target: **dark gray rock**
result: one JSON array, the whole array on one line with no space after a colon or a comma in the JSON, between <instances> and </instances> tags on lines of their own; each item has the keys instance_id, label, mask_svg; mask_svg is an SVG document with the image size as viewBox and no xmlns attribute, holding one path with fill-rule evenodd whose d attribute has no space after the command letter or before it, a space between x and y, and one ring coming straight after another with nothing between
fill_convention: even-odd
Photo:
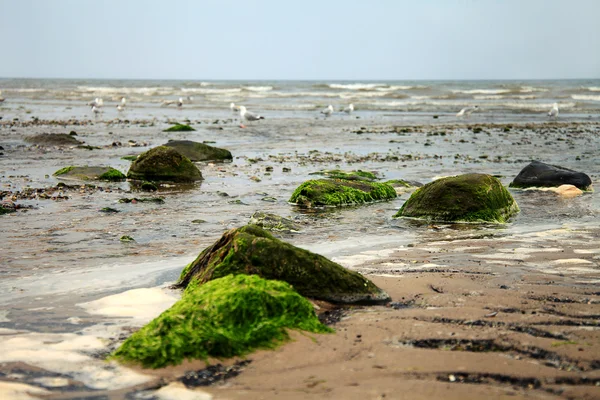
<instances>
[{"instance_id":1,"label":"dark gray rock","mask_svg":"<svg viewBox=\"0 0 600 400\"><path fill-rule=\"evenodd\" d=\"M516 188L543 187L557 187L566 184L573 185L582 190L590 190L592 183L591 178L584 173L575 171L562 167L548 164L538 161L533 161L528 165L522 169L509 186Z\"/></svg>"}]
</instances>

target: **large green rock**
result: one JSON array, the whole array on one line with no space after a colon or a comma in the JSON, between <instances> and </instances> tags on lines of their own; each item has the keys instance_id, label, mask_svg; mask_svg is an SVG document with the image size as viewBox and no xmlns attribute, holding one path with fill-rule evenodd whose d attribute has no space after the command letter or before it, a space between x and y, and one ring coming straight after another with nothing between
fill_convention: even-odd
<instances>
[{"instance_id":1,"label":"large green rock","mask_svg":"<svg viewBox=\"0 0 600 400\"><path fill-rule=\"evenodd\" d=\"M231 161L233 158L231 152L225 149L210 146L202 143L186 140L171 140L163 146L172 147L180 153L188 158L192 161Z\"/></svg>"},{"instance_id":2,"label":"large green rock","mask_svg":"<svg viewBox=\"0 0 600 400\"><path fill-rule=\"evenodd\" d=\"M165 132L174 132L191 131L195 131L195 129L190 126L185 124L180 124L178 123L162 131Z\"/></svg>"},{"instance_id":3,"label":"large green rock","mask_svg":"<svg viewBox=\"0 0 600 400\"><path fill-rule=\"evenodd\" d=\"M64 179L90 180L113 181L122 181L126 179L126 176L121 172L111 167L93 166L68 166L56 171L53 175L59 178Z\"/></svg>"},{"instance_id":4,"label":"large green rock","mask_svg":"<svg viewBox=\"0 0 600 400\"><path fill-rule=\"evenodd\" d=\"M207 248L190 264L182 272L178 286L184 288L194 282L203 283L231 274L255 274L268 279L281 280L290 283L302 296L338 303L384 303L391 300L386 293L360 274L346 269L322 256L297 247L277 239L266 231L255 225L248 225L227 231L217 242Z\"/></svg>"},{"instance_id":5,"label":"large green rock","mask_svg":"<svg viewBox=\"0 0 600 400\"><path fill-rule=\"evenodd\" d=\"M145 367L156 368L178 364L186 360L243 356L258 348L272 348L289 339L287 328L318 333L332 332L332 330L320 323L310 302L301 296L288 283L263 279L255 275L230 275L201 285L190 285L184 293L181 300L130 337L113 353L112 358L128 363L139 364Z\"/></svg>"},{"instance_id":6,"label":"large green rock","mask_svg":"<svg viewBox=\"0 0 600 400\"><path fill-rule=\"evenodd\" d=\"M419 218L434 221L457 222L479 222L506 223L510 217L519 212L519 207L511 195L498 179L490 175L473 173L443 178L427 184L415 191L394 217L406 217Z\"/></svg>"},{"instance_id":7,"label":"large green rock","mask_svg":"<svg viewBox=\"0 0 600 400\"><path fill-rule=\"evenodd\" d=\"M152 181L163 181L186 182L198 181L203 179L200 170L186 157L171 147L159 146L139 155L137 159L133 161L127 174L127 178L139 180Z\"/></svg>"},{"instance_id":8,"label":"large green rock","mask_svg":"<svg viewBox=\"0 0 600 400\"><path fill-rule=\"evenodd\" d=\"M84 143L78 140L74 136L67 134L59 134L44 133L25 138L25 141L41 146L69 146L80 145Z\"/></svg>"},{"instance_id":9,"label":"large green rock","mask_svg":"<svg viewBox=\"0 0 600 400\"><path fill-rule=\"evenodd\" d=\"M320 179L316 180L310 180L303 183L296 189L288 201L304 207L338 206L362 204L377 201L389 200L395 198L397 195L393 187L385 183L338 179Z\"/></svg>"}]
</instances>

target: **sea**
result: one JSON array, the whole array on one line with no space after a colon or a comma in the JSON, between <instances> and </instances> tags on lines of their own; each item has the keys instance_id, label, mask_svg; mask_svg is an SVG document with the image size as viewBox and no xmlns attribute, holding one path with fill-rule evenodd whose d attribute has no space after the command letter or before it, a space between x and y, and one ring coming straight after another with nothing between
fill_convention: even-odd
<instances>
[{"instance_id":1,"label":"sea","mask_svg":"<svg viewBox=\"0 0 600 400\"><path fill-rule=\"evenodd\" d=\"M182 99L186 109L194 109L208 116L218 116L227 111L230 103L248 104L272 118L284 118L292 116L309 116L330 104L337 110L345 107L350 103L367 115L385 114L390 112L456 114L462 107L477 105L485 112L499 112L517 114L547 113L555 102L559 104L560 113L578 116L596 115L600 110L600 79L565 80L421 81L224 81L162 80L101 80L79 79L0 79L0 88L4 97L11 100L4 105L3 112L10 111L13 107L36 108L36 116L40 118L51 117L81 116L73 112L96 98L100 98L114 106L124 97L137 107L133 117L141 117L152 109Z\"/></svg>"}]
</instances>

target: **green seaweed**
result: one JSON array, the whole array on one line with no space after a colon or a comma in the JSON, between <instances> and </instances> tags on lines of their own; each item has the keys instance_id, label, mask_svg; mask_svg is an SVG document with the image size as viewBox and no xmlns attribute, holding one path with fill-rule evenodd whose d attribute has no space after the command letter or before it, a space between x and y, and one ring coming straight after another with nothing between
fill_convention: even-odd
<instances>
[{"instance_id":1,"label":"green seaweed","mask_svg":"<svg viewBox=\"0 0 600 400\"><path fill-rule=\"evenodd\" d=\"M326 206L340 206L357 204L394 199L397 195L393 187L385 183L381 183L361 181L352 181L340 179L321 179L306 181L296 189L288 201L305 207Z\"/></svg>"},{"instance_id":2,"label":"green seaweed","mask_svg":"<svg viewBox=\"0 0 600 400\"><path fill-rule=\"evenodd\" d=\"M110 167L108 171L99 176L99 180L112 181L116 181L125 180L126 176L121 172L111 167Z\"/></svg>"},{"instance_id":3,"label":"green seaweed","mask_svg":"<svg viewBox=\"0 0 600 400\"><path fill-rule=\"evenodd\" d=\"M178 123L162 131L165 132L174 132L191 131L195 131L195 129L188 125L184 124L180 124Z\"/></svg>"},{"instance_id":4,"label":"green seaweed","mask_svg":"<svg viewBox=\"0 0 600 400\"><path fill-rule=\"evenodd\" d=\"M75 166L68 166L63 168L62 168L56 171L53 175L53 176L57 176L66 174L75 168Z\"/></svg>"},{"instance_id":5,"label":"green seaweed","mask_svg":"<svg viewBox=\"0 0 600 400\"><path fill-rule=\"evenodd\" d=\"M197 359L206 360L210 357L225 358L246 355L257 349L272 349L289 340L288 329L299 330L317 333L328 333L334 331L320 323L310 302L301 296L287 283L278 281L266 280L254 275L230 275L202 285L195 285L188 287L181 300L130 337L112 354L111 358L127 363L140 364L145 367L156 368L179 364L186 359Z\"/></svg>"},{"instance_id":6,"label":"green seaweed","mask_svg":"<svg viewBox=\"0 0 600 400\"><path fill-rule=\"evenodd\" d=\"M199 161L231 161L233 158L231 152L228 150L207 145L207 144L186 140L171 140L163 146L171 147L194 162Z\"/></svg>"},{"instance_id":7,"label":"green seaweed","mask_svg":"<svg viewBox=\"0 0 600 400\"><path fill-rule=\"evenodd\" d=\"M290 283L302 296L338 303L384 303L389 301L389 296L369 280L360 274L346 269L322 256L294 246L275 238L267 231L255 225L248 225L230 230L212 245L204 249L192 264L186 267L177 286L184 288L196 281L201 284L232 274L259 275L264 278L280 280Z\"/></svg>"},{"instance_id":8,"label":"green seaweed","mask_svg":"<svg viewBox=\"0 0 600 400\"><path fill-rule=\"evenodd\" d=\"M512 196L496 177L485 174L464 174L440 179L430 183L416 190L402 206L394 217L406 217L419 218L434 221L461 222L480 222L505 223L514 215L519 212L519 208Z\"/></svg>"},{"instance_id":9,"label":"green seaweed","mask_svg":"<svg viewBox=\"0 0 600 400\"><path fill-rule=\"evenodd\" d=\"M0 215L11 213L16 211L15 210L11 208L6 208L1 205L0 206Z\"/></svg>"},{"instance_id":10,"label":"green seaweed","mask_svg":"<svg viewBox=\"0 0 600 400\"><path fill-rule=\"evenodd\" d=\"M129 156L125 156L121 157L121 159L129 161L135 161L137 159L138 155L127 155Z\"/></svg>"}]
</instances>

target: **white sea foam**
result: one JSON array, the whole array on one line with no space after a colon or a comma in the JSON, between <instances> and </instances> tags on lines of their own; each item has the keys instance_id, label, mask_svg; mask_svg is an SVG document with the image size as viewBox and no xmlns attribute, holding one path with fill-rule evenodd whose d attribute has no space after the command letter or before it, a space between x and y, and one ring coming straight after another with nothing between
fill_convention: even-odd
<instances>
[{"instance_id":1,"label":"white sea foam","mask_svg":"<svg viewBox=\"0 0 600 400\"><path fill-rule=\"evenodd\" d=\"M184 93L208 94L224 95L235 94L242 92L242 88L187 88L183 88L180 90Z\"/></svg>"},{"instance_id":2,"label":"white sea foam","mask_svg":"<svg viewBox=\"0 0 600 400\"><path fill-rule=\"evenodd\" d=\"M522 86L520 92L522 93L541 92L547 92L550 90L545 88L540 88L529 86Z\"/></svg>"},{"instance_id":3,"label":"white sea foam","mask_svg":"<svg viewBox=\"0 0 600 400\"><path fill-rule=\"evenodd\" d=\"M472 97L477 100L493 100L504 99L505 97L506 96L498 95L477 95Z\"/></svg>"},{"instance_id":4,"label":"white sea foam","mask_svg":"<svg viewBox=\"0 0 600 400\"><path fill-rule=\"evenodd\" d=\"M355 83L353 84L329 84L328 86L333 89L352 90L370 90L374 89L378 87L384 87L388 86L386 84L376 83L368 83L370 84L362 83Z\"/></svg>"},{"instance_id":5,"label":"white sea foam","mask_svg":"<svg viewBox=\"0 0 600 400\"><path fill-rule=\"evenodd\" d=\"M270 86L244 86L243 89L248 91L257 92L265 92L272 91L274 87Z\"/></svg>"},{"instance_id":6,"label":"white sea foam","mask_svg":"<svg viewBox=\"0 0 600 400\"><path fill-rule=\"evenodd\" d=\"M600 95L572 95L571 97L575 100L593 101L597 101L600 102Z\"/></svg>"},{"instance_id":7,"label":"white sea foam","mask_svg":"<svg viewBox=\"0 0 600 400\"><path fill-rule=\"evenodd\" d=\"M589 87L587 88L590 92L591 91L597 92L600 91L600 87Z\"/></svg>"},{"instance_id":8,"label":"white sea foam","mask_svg":"<svg viewBox=\"0 0 600 400\"><path fill-rule=\"evenodd\" d=\"M164 310L168 308L178 300L179 296L174 293L158 288L140 288L109 296L91 302L78 304L89 313L114 317L129 317L148 321L157 315L157 310Z\"/></svg>"},{"instance_id":9,"label":"white sea foam","mask_svg":"<svg viewBox=\"0 0 600 400\"><path fill-rule=\"evenodd\" d=\"M470 90L452 90L453 93L472 94L499 94L508 93L511 91L507 89L472 89Z\"/></svg>"},{"instance_id":10,"label":"white sea foam","mask_svg":"<svg viewBox=\"0 0 600 400\"><path fill-rule=\"evenodd\" d=\"M0 398L6 399L17 400L39 400L39 397L35 395L47 395L52 394L48 390L33 386L25 384L14 382L0 382Z\"/></svg>"},{"instance_id":11,"label":"white sea foam","mask_svg":"<svg viewBox=\"0 0 600 400\"><path fill-rule=\"evenodd\" d=\"M78 86L75 92L102 95L110 96L110 95L133 94L138 94L147 96L161 94L169 94L174 92L175 88L166 86L146 87L105 87L83 86Z\"/></svg>"}]
</instances>

